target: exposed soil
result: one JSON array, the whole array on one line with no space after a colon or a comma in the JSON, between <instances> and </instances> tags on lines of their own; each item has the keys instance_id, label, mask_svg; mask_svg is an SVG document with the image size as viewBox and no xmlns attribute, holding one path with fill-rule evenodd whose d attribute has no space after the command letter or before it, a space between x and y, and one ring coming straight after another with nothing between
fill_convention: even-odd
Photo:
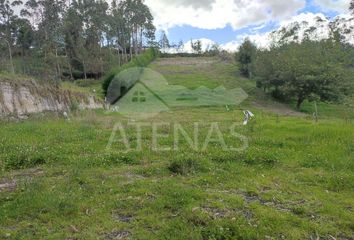
<instances>
[{"instance_id":1,"label":"exposed soil","mask_svg":"<svg viewBox=\"0 0 354 240\"><path fill-rule=\"evenodd\" d=\"M288 106L284 104L273 102L272 103L266 102L255 101L251 104L255 107L265 111L266 112L268 112L284 116L291 116L302 117L306 116L306 114L296 111L292 109Z\"/></svg>"},{"instance_id":2,"label":"exposed soil","mask_svg":"<svg viewBox=\"0 0 354 240\"><path fill-rule=\"evenodd\" d=\"M0 181L0 192L10 191L14 191L15 190L17 185L15 180L3 179L1 180Z\"/></svg>"},{"instance_id":3,"label":"exposed soil","mask_svg":"<svg viewBox=\"0 0 354 240\"><path fill-rule=\"evenodd\" d=\"M0 192L8 192L15 191L17 187L17 181L24 178L26 179L30 179L34 177L41 176L45 173L44 172L43 170L38 168L33 168L35 169L29 169L25 170L17 171L11 174L11 176L7 178L0 179Z\"/></svg>"},{"instance_id":4,"label":"exposed soil","mask_svg":"<svg viewBox=\"0 0 354 240\"><path fill-rule=\"evenodd\" d=\"M217 60L219 59L211 58L163 58L162 59L158 59L155 63L159 66L181 65L203 65L212 64L219 61Z\"/></svg>"}]
</instances>

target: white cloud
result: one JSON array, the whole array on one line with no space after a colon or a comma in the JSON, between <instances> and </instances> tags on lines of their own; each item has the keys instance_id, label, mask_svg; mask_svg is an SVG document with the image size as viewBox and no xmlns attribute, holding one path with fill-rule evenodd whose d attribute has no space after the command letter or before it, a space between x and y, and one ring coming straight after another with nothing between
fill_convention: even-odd
<instances>
[{"instance_id":1,"label":"white cloud","mask_svg":"<svg viewBox=\"0 0 354 240\"><path fill-rule=\"evenodd\" d=\"M269 33L257 34L252 34L250 35L246 34L238 36L237 39L234 44L240 46L245 39L247 38L251 39L249 40L254 43L257 47L262 48L267 48L269 47L271 42L272 42L271 32L267 32Z\"/></svg>"},{"instance_id":2,"label":"white cloud","mask_svg":"<svg viewBox=\"0 0 354 240\"><path fill-rule=\"evenodd\" d=\"M316 5L322 8L322 10L327 11L335 11L339 13L345 13L349 11L350 0L315 0L314 3Z\"/></svg>"},{"instance_id":3,"label":"white cloud","mask_svg":"<svg viewBox=\"0 0 354 240\"><path fill-rule=\"evenodd\" d=\"M161 49L162 52L167 53L173 54L181 52L182 53L191 53L195 52L193 51L191 42L192 40L190 40L185 43L184 43L182 48L180 49L173 48ZM198 40L201 42L202 50L204 52L211 49L211 48L217 43L212 40L205 38L200 38L200 39L196 39L192 41L195 43Z\"/></svg>"},{"instance_id":4,"label":"white cloud","mask_svg":"<svg viewBox=\"0 0 354 240\"><path fill-rule=\"evenodd\" d=\"M220 45L221 49L231 52L236 52L238 49L240 45L241 41L233 41L229 42L225 44Z\"/></svg>"},{"instance_id":5,"label":"white cloud","mask_svg":"<svg viewBox=\"0 0 354 240\"><path fill-rule=\"evenodd\" d=\"M155 18L155 24L160 29L168 29L177 26L188 25L203 29L219 29L231 25L234 29L238 29L252 25L259 25L269 21L278 21L289 17L297 13L300 9L304 8L306 4L306 0L289 0L285 1L275 0L265 0L263 1L257 0L185 0L169 1L163 0L146 0L145 2L150 8Z\"/></svg>"},{"instance_id":6,"label":"white cloud","mask_svg":"<svg viewBox=\"0 0 354 240\"><path fill-rule=\"evenodd\" d=\"M298 40L304 39L307 29L311 28L312 26L316 27L316 31L314 31L310 37L315 40L316 39L325 39L330 37L331 31L329 26L330 20L326 18L325 14L319 13L316 14L312 13L302 13L285 20L284 20L279 23L279 28L275 30L275 34L273 34L274 31L264 33L246 34L240 35L235 38L237 39L226 44L222 45L223 49L230 51L233 51L238 48L247 37L260 48L266 48L270 47L271 43L279 41L283 35L281 32L282 29L286 30L290 28L290 29L296 24L300 24L300 27L297 33Z\"/></svg>"},{"instance_id":7,"label":"white cloud","mask_svg":"<svg viewBox=\"0 0 354 240\"><path fill-rule=\"evenodd\" d=\"M310 39L316 40L317 39L325 39L330 37L331 33L330 25L331 21L322 13L302 13L279 22L277 30L263 33L257 31L267 26L257 26L250 30L251 34L246 34L238 35L233 41L220 45L221 49L231 52L235 52L246 38L248 38L260 48L268 48L274 42L278 42L283 37L285 32L290 30L294 27L298 29L296 33L298 42L305 38L305 35L309 33L306 31L314 26L316 30L309 35ZM345 29L344 25L346 24L353 25L354 20L349 16L340 15L336 18L340 20L336 22L338 29ZM200 39L202 42L203 50L207 49L208 46L212 46L214 42L208 39ZM183 52L193 52L191 46L190 41L184 44ZM167 52L174 53L177 51L169 48ZM348 36L348 42L353 41L353 37ZM295 40L289 37L289 41L295 41Z\"/></svg>"}]
</instances>

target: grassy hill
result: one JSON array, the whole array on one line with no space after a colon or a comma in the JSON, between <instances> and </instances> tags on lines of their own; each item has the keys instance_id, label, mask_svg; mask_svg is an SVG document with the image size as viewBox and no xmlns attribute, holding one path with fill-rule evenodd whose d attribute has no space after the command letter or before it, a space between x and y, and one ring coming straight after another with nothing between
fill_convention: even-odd
<instances>
[{"instance_id":1,"label":"grassy hill","mask_svg":"<svg viewBox=\"0 0 354 240\"><path fill-rule=\"evenodd\" d=\"M310 114L296 112L290 106L274 102L257 89L254 82L240 77L234 64L222 62L213 58L179 58L175 59L158 59L150 65L152 69L163 74L169 83L195 89L203 85L212 89L222 85L228 88L242 87L250 97L239 106L233 107L179 107L147 120L141 131L141 151L125 152L125 143L118 140L123 137L118 130L115 142L107 149L113 127L118 123L128 127L124 128L128 140L132 147L137 147L136 126L118 113L100 111L74 113L70 122L53 116L42 117L19 123L3 123L0 132L0 238L10 239L242 239L351 239L354 235L354 173L353 149L354 127L351 116L348 107L338 111L333 105L320 105L320 120L316 124L311 115L311 104L305 105L304 110ZM179 124L192 139L196 122L200 123L198 150L193 150L182 134L177 141L173 133L175 124ZM250 109L256 114L255 119L247 126L238 125L230 132L230 126L243 121L242 109ZM212 126L217 126L229 150L220 142L204 143L211 131L213 139L218 138ZM168 151L153 151L157 144L172 150ZM248 146L244 151L231 151L230 148L242 148L246 141ZM155 131L162 135L156 143L153 136Z\"/></svg>"}]
</instances>

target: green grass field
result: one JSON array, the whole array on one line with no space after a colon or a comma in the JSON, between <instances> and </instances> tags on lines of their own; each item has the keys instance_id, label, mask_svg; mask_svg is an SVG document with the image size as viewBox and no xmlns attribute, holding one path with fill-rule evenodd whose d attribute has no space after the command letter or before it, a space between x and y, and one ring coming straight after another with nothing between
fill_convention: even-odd
<instances>
[{"instance_id":1,"label":"green grass field","mask_svg":"<svg viewBox=\"0 0 354 240\"><path fill-rule=\"evenodd\" d=\"M331 105L319 104L320 119L317 123L312 119L310 103L305 105L303 111L310 114L297 113L290 107L273 101L256 89L254 82L240 77L234 64L220 62L213 58L182 59L158 59L150 67L163 74L170 84L181 85L193 89L203 85L212 89L222 84L227 88L242 87L250 96L241 106L231 107L228 112L225 107L178 107L146 121L147 125L142 131L141 151L124 152L124 144L119 141L120 133L108 151L106 148L116 123L127 125L128 121L118 113L108 113L104 111L73 113L70 122L51 114L44 116L34 116L28 121L17 123L1 123L0 134L0 239L211 239L354 239L354 130L352 110L343 111ZM210 131L212 123L216 123L227 146L236 148L242 145L239 135L247 137L249 147L243 152L224 150L220 142L210 142L203 150L204 140ZM181 134L178 143L178 150L173 150L176 141L173 126L179 123L188 135L193 136L196 121L200 125L198 150L193 150ZM236 126L235 132L230 131L230 126L243 120L242 109L250 109L257 115L248 126ZM133 148L137 145L136 129L132 125L124 130ZM165 123L156 129L161 136L156 144L153 137L154 123ZM153 147L157 144L161 147L173 148L169 151L154 151ZM349 113L342 117L343 112Z\"/></svg>"}]
</instances>

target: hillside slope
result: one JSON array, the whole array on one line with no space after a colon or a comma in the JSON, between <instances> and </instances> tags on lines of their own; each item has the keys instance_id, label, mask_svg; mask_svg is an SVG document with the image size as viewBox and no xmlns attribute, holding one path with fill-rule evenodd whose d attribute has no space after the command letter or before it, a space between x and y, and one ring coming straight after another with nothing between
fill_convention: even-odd
<instances>
[{"instance_id":1,"label":"hillside slope","mask_svg":"<svg viewBox=\"0 0 354 240\"><path fill-rule=\"evenodd\" d=\"M228 90L239 88L243 89L248 95L247 99L239 105L234 107L243 109L250 108L282 115L300 116L304 116L304 114L296 111L289 106L275 101L261 91L256 86L255 81L242 77L237 69L239 69L235 62L228 62L222 61L218 58L209 57L201 58L160 58L150 65L153 70L159 72L167 81L171 85L180 85L192 89L197 90L202 87L206 87L212 90L220 87L224 87Z\"/></svg>"},{"instance_id":2,"label":"hillside slope","mask_svg":"<svg viewBox=\"0 0 354 240\"><path fill-rule=\"evenodd\" d=\"M212 89L222 84L227 88L241 87L249 93L249 98L238 107L227 109L223 106L213 107L185 107L175 108L142 121L134 121L115 111L84 111L72 117L71 121L53 118L30 119L22 123L4 122L0 129L0 239L169 239L173 240L188 239L198 240L215 239L350 239L354 236L353 215L354 204L353 145L354 126L351 121L339 117L314 121L311 117L278 116L257 110L251 103L268 97L259 94L253 82L240 77L232 63L223 63L211 58L185 59L159 59L150 66L163 73L169 83L195 89L203 85ZM247 126L241 125L245 108L253 110L256 116Z\"/></svg>"}]
</instances>

